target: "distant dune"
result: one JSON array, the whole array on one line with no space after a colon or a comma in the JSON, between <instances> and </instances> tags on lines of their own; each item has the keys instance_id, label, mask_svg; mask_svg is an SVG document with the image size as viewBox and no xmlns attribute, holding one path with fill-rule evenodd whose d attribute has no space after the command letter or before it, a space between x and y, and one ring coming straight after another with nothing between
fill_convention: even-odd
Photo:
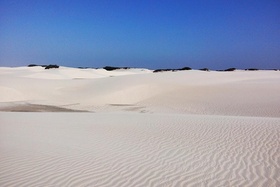
<instances>
[{"instance_id":1,"label":"distant dune","mask_svg":"<svg viewBox=\"0 0 280 187\"><path fill-rule=\"evenodd\" d=\"M93 112L120 111L134 111L150 113L170 113L193 114L221 115L236 116L247 116L280 117L280 102L278 94L280 91L280 74L276 71L245 71L237 70L233 72L219 72L213 71L207 72L195 70L172 72L168 72L153 74L153 70L141 69L117 69L113 71L107 71L104 69L81 69L61 67L58 69L52 69L46 70L41 67L22 67L20 68L0 68L1 75L0 96L0 110L4 111L8 111L13 108L18 104L20 108L25 104L31 110L31 105L38 105L45 106L43 111L57 111L54 107L62 109L89 111ZM38 106L33 109L38 110ZM46 106L50 106L48 110Z\"/></svg>"},{"instance_id":2,"label":"distant dune","mask_svg":"<svg viewBox=\"0 0 280 187\"><path fill-rule=\"evenodd\" d=\"M0 186L146 186L280 186L280 98L280 72L271 70L258 70L251 68L247 70L210 71L206 68L200 70L152 72L153 70L144 69L108 67L104 69L89 69L63 67L46 69L35 65L31 67L0 68Z\"/></svg>"}]
</instances>

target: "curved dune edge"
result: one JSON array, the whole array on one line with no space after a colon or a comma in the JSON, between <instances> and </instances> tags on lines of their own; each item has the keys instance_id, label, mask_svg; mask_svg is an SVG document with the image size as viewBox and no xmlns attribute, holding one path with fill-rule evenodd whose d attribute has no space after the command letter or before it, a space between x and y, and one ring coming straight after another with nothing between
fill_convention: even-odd
<instances>
[{"instance_id":1,"label":"curved dune edge","mask_svg":"<svg viewBox=\"0 0 280 187\"><path fill-rule=\"evenodd\" d=\"M280 118L237 117L185 115L114 113L19 113L0 113L1 122L0 127L1 142L0 147L1 152L0 163L0 186L114 186L261 186L280 186L280 165L279 161L280 155L279 149L280 145Z\"/></svg>"},{"instance_id":2,"label":"curved dune edge","mask_svg":"<svg viewBox=\"0 0 280 187\"><path fill-rule=\"evenodd\" d=\"M27 103L22 104L12 103L7 103L0 105L0 111L3 112L88 112L90 111L80 110L75 110L61 107L48 105L31 104Z\"/></svg>"}]
</instances>

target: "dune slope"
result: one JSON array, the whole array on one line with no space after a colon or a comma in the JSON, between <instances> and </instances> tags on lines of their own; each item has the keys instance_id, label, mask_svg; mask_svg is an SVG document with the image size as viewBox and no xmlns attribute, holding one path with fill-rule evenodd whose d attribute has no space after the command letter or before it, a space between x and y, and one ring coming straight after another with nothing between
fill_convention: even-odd
<instances>
[{"instance_id":1,"label":"dune slope","mask_svg":"<svg viewBox=\"0 0 280 187\"><path fill-rule=\"evenodd\" d=\"M58 69L45 70L40 67L0 68L0 186L36 186L101 186L204 186L280 186L280 72L268 71L247 72L243 71L227 72L214 72L190 71L155 73L149 70L141 69L118 70L108 72L102 69L79 69L62 67Z\"/></svg>"},{"instance_id":2,"label":"dune slope","mask_svg":"<svg viewBox=\"0 0 280 187\"><path fill-rule=\"evenodd\" d=\"M247 72L243 71L229 72L206 72L191 70L193 71L157 73L152 73L148 70L141 70L137 69L108 72L102 69L96 70L89 69L84 70L68 68L46 70L35 67L35 69L31 68L12 68L10 69L0 68L1 75L0 90L0 110L5 111L9 111L8 105L16 106L17 104L21 106L25 104L29 106L33 104L78 110L98 112L119 111L130 111L154 113L174 113L215 115L246 116L280 117L280 101L279 97L280 89L280 72L270 71ZM102 74L102 78L97 76ZM51 107L48 111L52 111Z\"/></svg>"},{"instance_id":3,"label":"dune slope","mask_svg":"<svg viewBox=\"0 0 280 187\"><path fill-rule=\"evenodd\" d=\"M1 137L0 186L280 186L280 180L280 149L280 118L261 118L185 115L114 113L108 114L76 113L16 113L0 113L1 121L0 137Z\"/></svg>"}]
</instances>

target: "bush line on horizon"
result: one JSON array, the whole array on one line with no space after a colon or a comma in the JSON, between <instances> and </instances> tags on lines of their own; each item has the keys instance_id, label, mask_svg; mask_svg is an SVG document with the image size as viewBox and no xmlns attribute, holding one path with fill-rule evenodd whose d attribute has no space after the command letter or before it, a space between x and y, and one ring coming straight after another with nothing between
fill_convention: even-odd
<instances>
[{"instance_id":1,"label":"bush line on horizon","mask_svg":"<svg viewBox=\"0 0 280 187\"><path fill-rule=\"evenodd\" d=\"M181 71L192 70L192 68L188 67L182 67L184 68L174 69L157 69L153 70L153 73L166 72L172 72ZM53 64L47 65L41 65L33 64L29 64L28 67L36 67L40 66L46 69L60 68L59 67L61 66ZM106 66L101 69L105 69L107 71L112 71L122 69L124 70L131 69L131 67L120 67L110 66ZM254 71L265 70L269 70L280 71L280 69L262 69L252 68L243 69L246 71ZM224 72L229 72L237 70L236 68L226 68L228 69L220 70L215 70L213 71ZM77 67L80 69L98 69L100 68L84 67ZM197 70L204 71L210 71L210 69L206 68L202 68Z\"/></svg>"},{"instance_id":2,"label":"bush line on horizon","mask_svg":"<svg viewBox=\"0 0 280 187\"><path fill-rule=\"evenodd\" d=\"M182 67L184 68L176 69L157 69L152 72L156 73L159 72L172 71L172 72L177 71L191 70L193 70L189 67Z\"/></svg>"},{"instance_id":3,"label":"bush line on horizon","mask_svg":"<svg viewBox=\"0 0 280 187\"><path fill-rule=\"evenodd\" d=\"M59 67L60 66L51 64L49 65L41 65L31 64L27 66L30 67L35 67L40 66L45 68L46 69L59 68Z\"/></svg>"}]
</instances>

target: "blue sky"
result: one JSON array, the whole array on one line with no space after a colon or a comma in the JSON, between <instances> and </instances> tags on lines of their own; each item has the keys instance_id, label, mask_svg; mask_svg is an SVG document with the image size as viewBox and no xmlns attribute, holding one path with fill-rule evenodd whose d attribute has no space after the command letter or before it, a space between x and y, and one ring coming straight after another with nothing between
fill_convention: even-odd
<instances>
[{"instance_id":1,"label":"blue sky","mask_svg":"<svg viewBox=\"0 0 280 187\"><path fill-rule=\"evenodd\" d=\"M87 67L102 67L107 65L118 66L144 67L153 69L158 68L177 68L187 66L194 68L200 68L207 67L211 69L219 69L231 67L244 68L280 68L280 0L192 0L157 0L90 0L67 0L56 1L26 0L19 1L7 0L0 0L0 66L24 66L30 64L55 64L76 67L82 66Z\"/></svg>"}]
</instances>

